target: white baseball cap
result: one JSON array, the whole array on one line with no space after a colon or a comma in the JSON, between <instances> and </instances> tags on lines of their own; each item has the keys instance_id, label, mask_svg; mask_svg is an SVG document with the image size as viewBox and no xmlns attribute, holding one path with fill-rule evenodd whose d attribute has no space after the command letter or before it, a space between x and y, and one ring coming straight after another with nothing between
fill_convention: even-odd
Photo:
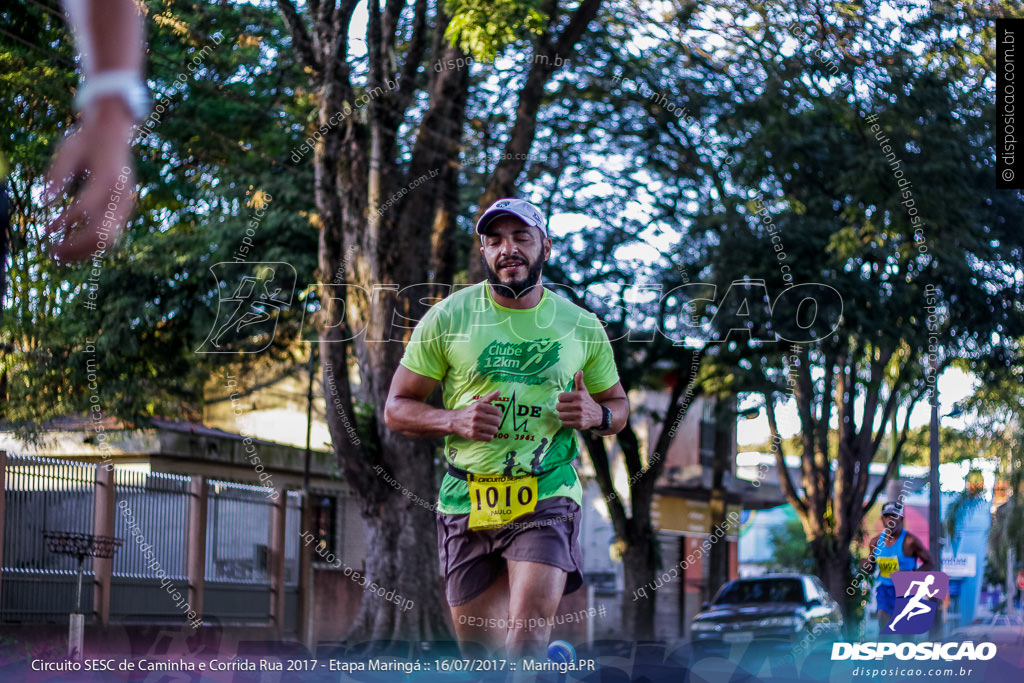
<instances>
[{"instance_id":1,"label":"white baseball cap","mask_svg":"<svg viewBox=\"0 0 1024 683\"><path fill-rule=\"evenodd\" d=\"M519 218L528 225L539 228L547 237L546 222L543 214L536 206L524 200L516 198L504 198L496 201L482 214L476 225L476 232L482 235L489 224L495 219L504 215L511 215Z\"/></svg>"}]
</instances>

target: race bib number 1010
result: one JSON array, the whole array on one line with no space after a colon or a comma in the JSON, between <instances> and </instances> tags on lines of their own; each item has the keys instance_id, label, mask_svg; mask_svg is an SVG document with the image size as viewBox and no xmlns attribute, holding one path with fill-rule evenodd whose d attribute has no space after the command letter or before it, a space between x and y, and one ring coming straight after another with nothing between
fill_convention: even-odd
<instances>
[{"instance_id":1,"label":"race bib number 1010","mask_svg":"<svg viewBox=\"0 0 1024 683\"><path fill-rule=\"evenodd\" d=\"M530 476L525 477L483 476L470 475L468 482L471 507L469 522L469 529L487 529L500 527L523 515L533 512L537 503L537 478Z\"/></svg>"}]
</instances>

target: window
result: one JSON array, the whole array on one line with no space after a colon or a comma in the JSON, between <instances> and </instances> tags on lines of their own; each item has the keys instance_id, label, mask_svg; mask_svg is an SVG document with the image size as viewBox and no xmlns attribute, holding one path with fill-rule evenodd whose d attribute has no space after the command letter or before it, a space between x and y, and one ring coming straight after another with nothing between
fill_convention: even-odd
<instances>
[{"instance_id":1,"label":"window","mask_svg":"<svg viewBox=\"0 0 1024 683\"><path fill-rule=\"evenodd\" d=\"M313 546L315 562L319 557L336 554L337 544L337 516L338 504L336 496L313 493L312 503L311 530L317 542Z\"/></svg>"},{"instance_id":2,"label":"window","mask_svg":"<svg viewBox=\"0 0 1024 683\"><path fill-rule=\"evenodd\" d=\"M702 400L702 411L701 420L709 423L714 424L715 420L715 410L714 412L715 402L709 399Z\"/></svg>"},{"instance_id":3,"label":"window","mask_svg":"<svg viewBox=\"0 0 1024 683\"><path fill-rule=\"evenodd\" d=\"M804 590L799 579L755 579L731 582L714 603L717 605L730 604L781 602L804 602Z\"/></svg>"},{"instance_id":4,"label":"window","mask_svg":"<svg viewBox=\"0 0 1024 683\"><path fill-rule=\"evenodd\" d=\"M817 577L811 577L810 582L812 587L812 591L809 596L809 600L816 597L822 600L823 603L829 603L830 595L827 590Z\"/></svg>"}]
</instances>

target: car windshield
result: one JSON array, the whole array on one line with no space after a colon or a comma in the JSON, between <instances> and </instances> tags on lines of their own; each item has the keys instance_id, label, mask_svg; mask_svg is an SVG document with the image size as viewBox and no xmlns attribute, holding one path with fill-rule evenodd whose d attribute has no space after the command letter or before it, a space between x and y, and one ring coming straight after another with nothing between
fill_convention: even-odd
<instances>
[{"instance_id":1,"label":"car windshield","mask_svg":"<svg viewBox=\"0 0 1024 683\"><path fill-rule=\"evenodd\" d=\"M795 602L804 602L804 593L799 579L759 579L735 581L728 585L714 602L715 605L746 603Z\"/></svg>"}]
</instances>

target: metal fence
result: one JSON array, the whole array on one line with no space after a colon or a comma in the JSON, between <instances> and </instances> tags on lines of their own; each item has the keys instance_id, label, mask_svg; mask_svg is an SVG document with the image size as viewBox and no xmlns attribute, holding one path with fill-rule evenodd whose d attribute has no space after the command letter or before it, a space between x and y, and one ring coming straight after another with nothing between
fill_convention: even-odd
<instances>
[{"instance_id":1,"label":"metal fence","mask_svg":"<svg viewBox=\"0 0 1024 683\"><path fill-rule=\"evenodd\" d=\"M272 500L268 497L273 489L211 480L208 484L207 512L206 575L207 580L213 582L223 581L248 584L269 584L269 556Z\"/></svg>"},{"instance_id":2,"label":"metal fence","mask_svg":"<svg viewBox=\"0 0 1024 683\"><path fill-rule=\"evenodd\" d=\"M186 558L189 511L189 489L190 477L178 475L115 468L115 536L124 539L124 544L114 558L113 576L140 579L157 577L159 571L171 579L187 580Z\"/></svg>"},{"instance_id":3,"label":"metal fence","mask_svg":"<svg viewBox=\"0 0 1024 683\"><path fill-rule=\"evenodd\" d=\"M69 531L93 534L97 498L97 465L63 460L8 455L4 494L3 574L0 583L0 622L62 622L74 607L77 559L47 552L42 531ZM110 619L114 621L154 623L183 620L181 609L169 596L175 589L186 595L189 588L188 561L191 477L145 471L131 466L114 467L114 535L124 541L111 563ZM270 619L270 552L274 501L272 489L223 481L207 481L204 615L224 622L257 623ZM301 495L291 490L285 496L284 537L286 628L293 631L298 601ZM82 596L82 612L94 613L92 559L85 559L85 587Z\"/></svg>"},{"instance_id":4,"label":"metal fence","mask_svg":"<svg viewBox=\"0 0 1024 683\"><path fill-rule=\"evenodd\" d=\"M182 613L170 597L168 589L186 594L188 590L187 561L187 538L190 498L189 493L190 477L115 467L115 488L114 535L125 540L114 560L111 580L110 619L125 622L148 622L181 621ZM161 578L170 580L170 584L162 582Z\"/></svg>"},{"instance_id":5,"label":"metal fence","mask_svg":"<svg viewBox=\"0 0 1024 683\"><path fill-rule=\"evenodd\" d=\"M44 621L64 618L74 607L78 563L74 557L49 553L43 538L43 531L93 532L96 465L52 459L9 455L7 459L4 522L7 531L3 543L4 580L0 586L0 618L6 621ZM92 591L82 591L82 609L86 612L92 610ZM87 558L84 565L85 581L91 586L92 560Z\"/></svg>"}]
</instances>

